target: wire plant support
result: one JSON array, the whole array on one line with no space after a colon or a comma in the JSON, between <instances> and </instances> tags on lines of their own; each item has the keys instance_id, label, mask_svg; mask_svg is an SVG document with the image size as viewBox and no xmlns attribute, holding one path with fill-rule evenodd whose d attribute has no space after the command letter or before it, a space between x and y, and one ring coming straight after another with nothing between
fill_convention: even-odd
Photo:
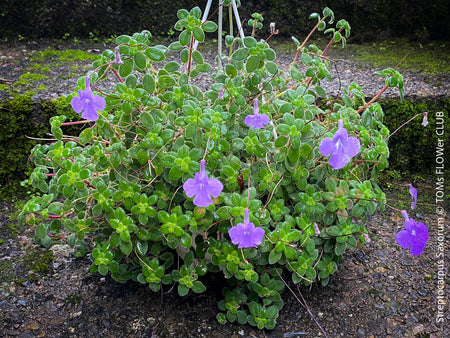
<instances>
[{"instance_id":1,"label":"wire plant support","mask_svg":"<svg viewBox=\"0 0 450 338\"><path fill-rule=\"evenodd\" d=\"M222 33L223 27L222 29L223 10L224 0L219 0L218 17L218 66L220 70L222 67ZM236 0L232 0L229 7L230 27L230 35L233 35L233 24L232 17L234 13L234 15L239 33L242 41L245 37L242 25L239 15L237 7ZM205 22L207 19L211 8L212 0L208 0L205 10L202 17L202 22ZM195 41L194 44L193 49L196 50L198 46L198 41Z\"/></svg>"}]
</instances>

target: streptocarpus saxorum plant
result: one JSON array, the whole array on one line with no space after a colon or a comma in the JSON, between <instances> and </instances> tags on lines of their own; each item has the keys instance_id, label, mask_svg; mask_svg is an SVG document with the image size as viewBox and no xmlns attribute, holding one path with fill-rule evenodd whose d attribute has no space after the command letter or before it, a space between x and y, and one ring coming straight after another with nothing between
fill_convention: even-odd
<instances>
[{"instance_id":1,"label":"streptocarpus saxorum plant","mask_svg":"<svg viewBox=\"0 0 450 338\"><path fill-rule=\"evenodd\" d=\"M332 42L345 42L351 28L344 19L324 32L332 34L330 44L323 50L295 39L297 53L287 72L277 66L275 52L266 41L258 41L250 36L227 41L232 51L229 58L223 57L224 67L213 71L200 52L193 48L195 41L204 42L205 33L216 31L217 25L210 21L202 22L200 9L180 10L175 28L180 31L179 39L168 46L150 45L150 32L118 36L115 50L105 50L93 64L92 70L78 81L77 91L66 98L85 120L79 138L63 135L65 116L51 118L52 132L56 140L35 147L31 156L36 166L31 176L32 184L43 192L28 201L23 210L24 219L36 226L36 242L48 247L55 240L65 239L79 257L91 252L91 271L111 275L116 282L139 281L157 292L164 285L176 284L180 295L206 290L201 280L209 273L222 273L229 283L219 307L218 320L252 324L260 328L273 329L283 302L280 295L284 288L281 275L290 276L294 283L310 284L317 280L326 286L346 250L360 248L367 239L366 224L368 217L384 207L385 195L376 182L378 174L387 167L389 130L383 124L384 115L380 105L373 100L366 102L360 87L353 82L339 100L332 100L321 85L322 80L331 78L329 61L324 55ZM396 239L403 248L411 247L411 254L419 254L426 242L424 225L408 219ZM327 7L323 13L310 16L318 21L313 30L324 31L334 20L333 12ZM386 78L386 86L403 89L402 76L392 68L379 73ZM200 73L212 73L213 84L205 90L195 84ZM170 53L179 55L179 61L165 61ZM116 81L113 87L102 86L103 79ZM329 106L320 104L329 99Z\"/></svg>"}]
</instances>

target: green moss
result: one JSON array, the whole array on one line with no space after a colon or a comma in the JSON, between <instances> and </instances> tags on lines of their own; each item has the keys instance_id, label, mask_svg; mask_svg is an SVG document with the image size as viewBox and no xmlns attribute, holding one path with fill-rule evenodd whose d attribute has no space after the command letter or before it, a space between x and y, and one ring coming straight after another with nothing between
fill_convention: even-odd
<instances>
[{"instance_id":1,"label":"green moss","mask_svg":"<svg viewBox=\"0 0 450 338\"><path fill-rule=\"evenodd\" d=\"M69 294L68 296L67 294L66 303L69 304L76 305L80 304L83 299L83 296L78 294Z\"/></svg>"},{"instance_id":2,"label":"green moss","mask_svg":"<svg viewBox=\"0 0 450 338\"><path fill-rule=\"evenodd\" d=\"M450 130L450 119L448 118L450 109L450 98L445 98L438 100L426 100L414 102L410 101L400 102L394 99L391 100L379 101L385 113L385 123L391 133L407 121L417 114L428 112L428 118L429 124L427 128L421 125L423 116L420 116L403 127L389 139L390 157L389 156L390 170L395 169L402 173L403 179L406 175L413 176L422 175L427 177L434 175L435 153L437 138L435 127L435 116L437 112L442 112L446 118L444 120L444 128L447 134L440 138L445 138L444 142L448 143L448 130ZM449 170L445 174L449 176Z\"/></svg>"},{"instance_id":3,"label":"green moss","mask_svg":"<svg viewBox=\"0 0 450 338\"><path fill-rule=\"evenodd\" d=\"M50 268L49 266L54 260L53 252L50 250L44 250L39 247L32 247L28 250L23 258L23 262L25 263L27 270L31 270L35 273L39 273L48 272Z\"/></svg>"},{"instance_id":4,"label":"green moss","mask_svg":"<svg viewBox=\"0 0 450 338\"><path fill-rule=\"evenodd\" d=\"M349 44L347 51L355 56L353 57L360 62L369 63L377 67L381 67L386 68L390 67L394 68L398 65L399 69L406 69L416 71L420 71L426 74L439 74L443 72L450 72L450 56L448 46L444 43L433 42L425 45L417 44L402 40L395 40L393 41L386 41L378 43L355 45ZM398 64L406 55L406 57L399 66Z\"/></svg>"},{"instance_id":5,"label":"green moss","mask_svg":"<svg viewBox=\"0 0 450 338\"><path fill-rule=\"evenodd\" d=\"M1 260L0 263L0 280L3 282L9 283L13 281L14 280L13 265L11 261L7 260Z\"/></svg>"},{"instance_id":6,"label":"green moss","mask_svg":"<svg viewBox=\"0 0 450 338\"><path fill-rule=\"evenodd\" d=\"M48 49L44 51L38 51L32 54L30 60L33 62L40 62L46 60L59 60L63 62L72 62L77 60L82 61L92 61L96 59L96 56L84 51L78 50L66 49L68 50L56 50Z\"/></svg>"},{"instance_id":7,"label":"green moss","mask_svg":"<svg viewBox=\"0 0 450 338\"><path fill-rule=\"evenodd\" d=\"M39 142L28 137L39 138L46 138L50 130L49 122L50 117L58 115L63 115L67 116L69 121L79 120L79 116L71 109L64 97L53 101L47 101L37 104L33 104L31 97L31 92L26 95L16 95L13 100L5 100L0 103L0 144L9 146L7 147L0 147L0 158L4 159L0 163L0 199L11 200L17 198L21 198L27 191L24 187L20 186L20 182L26 178L26 173L31 169L28 163L28 159L32 148ZM64 129L65 134L74 135L79 133L79 127Z\"/></svg>"}]
</instances>

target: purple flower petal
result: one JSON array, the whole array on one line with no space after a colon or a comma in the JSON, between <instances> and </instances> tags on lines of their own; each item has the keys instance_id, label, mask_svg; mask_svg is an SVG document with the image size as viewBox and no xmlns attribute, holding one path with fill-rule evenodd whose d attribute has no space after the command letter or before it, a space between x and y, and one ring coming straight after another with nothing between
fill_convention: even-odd
<instances>
[{"instance_id":1,"label":"purple flower petal","mask_svg":"<svg viewBox=\"0 0 450 338\"><path fill-rule=\"evenodd\" d=\"M339 149L334 153L333 153L329 160L329 164L335 169L340 169L344 167L350 160L351 159L347 156L345 154L343 150L344 149Z\"/></svg>"},{"instance_id":2,"label":"purple flower petal","mask_svg":"<svg viewBox=\"0 0 450 338\"><path fill-rule=\"evenodd\" d=\"M343 120L341 119L338 123L338 129L334 135L332 139L326 138L322 140L319 146L319 150L323 156L327 156L332 155L329 160L329 164L335 169L339 169L344 168L346 164L350 162L351 158L357 155L360 151L360 143L358 139L352 136L349 138L347 130L343 126Z\"/></svg>"},{"instance_id":3,"label":"purple flower petal","mask_svg":"<svg viewBox=\"0 0 450 338\"><path fill-rule=\"evenodd\" d=\"M417 201L417 189L412 186L412 184L410 184L409 187L409 191L411 195L412 198L411 209L414 209L416 205Z\"/></svg>"},{"instance_id":4,"label":"purple flower petal","mask_svg":"<svg viewBox=\"0 0 450 338\"><path fill-rule=\"evenodd\" d=\"M213 202L209 194L204 190L200 190L196 195L193 201L194 205L198 206L199 207L207 207L213 203Z\"/></svg>"},{"instance_id":5,"label":"purple flower petal","mask_svg":"<svg viewBox=\"0 0 450 338\"><path fill-rule=\"evenodd\" d=\"M319 150L323 156L328 156L334 152L335 152L336 148L335 144L330 138L326 138L322 140L319 146Z\"/></svg>"},{"instance_id":6,"label":"purple flower petal","mask_svg":"<svg viewBox=\"0 0 450 338\"><path fill-rule=\"evenodd\" d=\"M86 83L84 91L80 90L78 92L78 96L73 97L71 101L71 105L76 113L82 113L82 118L93 121L97 121L98 117L97 111L101 111L105 109L106 105L106 101L103 97L93 94L90 88L89 79L90 78L86 77Z\"/></svg>"},{"instance_id":7,"label":"purple flower petal","mask_svg":"<svg viewBox=\"0 0 450 338\"><path fill-rule=\"evenodd\" d=\"M249 218L248 214L249 212L247 207L245 210L244 223L238 223L237 226L230 228L228 232L231 240L234 245L238 244L238 248L256 247L261 244L264 233L264 229L259 227L255 227L253 222L249 222Z\"/></svg>"},{"instance_id":8,"label":"purple flower petal","mask_svg":"<svg viewBox=\"0 0 450 338\"><path fill-rule=\"evenodd\" d=\"M252 127L254 129L263 129L267 125L270 123L270 119L267 115L259 113L258 100L259 99L255 99L254 102L254 111L253 115L247 115L244 121L248 128Z\"/></svg>"},{"instance_id":9,"label":"purple flower petal","mask_svg":"<svg viewBox=\"0 0 450 338\"><path fill-rule=\"evenodd\" d=\"M405 230L402 230L398 232L396 236L396 241L403 249L407 249L410 245L411 239L411 234L409 231Z\"/></svg>"},{"instance_id":10,"label":"purple flower petal","mask_svg":"<svg viewBox=\"0 0 450 338\"><path fill-rule=\"evenodd\" d=\"M198 193L199 187L195 179L190 178L183 184L183 188L188 198L191 198ZM196 175L198 175L197 173Z\"/></svg>"},{"instance_id":11,"label":"purple flower petal","mask_svg":"<svg viewBox=\"0 0 450 338\"><path fill-rule=\"evenodd\" d=\"M195 206L202 207L207 207L213 203L211 196L215 198L219 196L223 189L223 185L219 180L215 178L209 179L205 172L205 160L201 160L200 165L200 172L195 174L194 179L190 178L183 184L183 188L187 197L190 198L195 196L193 202Z\"/></svg>"},{"instance_id":12,"label":"purple flower petal","mask_svg":"<svg viewBox=\"0 0 450 338\"><path fill-rule=\"evenodd\" d=\"M359 153L360 149L360 144L359 140L355 137L347 137L349 138L345 141L347 142L343 142L343 147L345 151L345 154L350 158L355 156Z\"/></svg>"},{"instance_id":13,"label":"purple flower petal","mask_svg":"<svg viewBox=\"0 0 450 338\"><path fill-rule=\"evenodd\" d=\"M408 218L404 224L405 229L397 233L396 238L397 243L404 249L410 248L410 253L415 256L420 255L423 251L429 238L428 234L428 230L425 224L420 222L418 224L414 219Z\"/></svg>"},{"instance_id":14,"label":"purple flower petal","mask_svg":"<svg viewBox=\"0 0 450 338\"><path fill-rule=\"evenodd\" d=\"M208 185L206 189L208 193L209 194L213 196L211 197L218 198L223 189L223 185L219 180L215 178L210 178L209 181Z\"/></svg>"}]
</instances>

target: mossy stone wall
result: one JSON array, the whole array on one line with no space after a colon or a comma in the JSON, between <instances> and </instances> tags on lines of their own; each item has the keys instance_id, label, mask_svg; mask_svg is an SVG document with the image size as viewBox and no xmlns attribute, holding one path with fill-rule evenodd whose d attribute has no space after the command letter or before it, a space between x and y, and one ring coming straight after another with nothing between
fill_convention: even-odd
<instances>
[{"instance_id":1,"label":"mossy stone wall","mask_svg":"<svg viewBox=\"0 0 450 338\"><path fill-rule=\"evenodd\" d=\"M129 34L146 29L156 36L169 36L177 19L176 13L179 8L190 9L196 5L204 10L207 0L119 0L1 0L0 5L0 38L21 36L27 38L44 37L49 38L103 36ZM319 12L326 6L330 7L335 13L337 19L346 19L352 25L353 39L371 41L399 37L405 37L422 41L430 39L447 39L450 28L448 17L450 5L447 0L424 1L420 0L380 0L376 1L366 0L326 0L241 0L242 5L239 10L242 20L247 21L253 12L260 12L265 19L265 27L261 37L267 37L269 22L275 22L282 37L289 38L293 35L301 39L313 25L307 18L313 12ZM213 0L212 14L218 5L218 0ZM215 14L211 19L216 20Z\"/></svg>"},{"instance_id":2,"label":"mossy stone wall","mask_svg":"<svg viewBox=\"0 0 450 338\"><path fill-rule=\"evenodd\" d=\"M18 96L13 100L6 100L0 103L0 159L0 199L6 199L25 191L18 184L26 178L31 166L28 161L31 150L37 143L45 143L45 141L37 141L26 137L43 138L48 138L50 129L48 121L50 117L63 114L68 116L68 120L75 120L79 118L63 98L53 101L34 102L29 95ZM392 132L416 114L426 111L429 113L429 126L425 128L421 125L422 117L418 118L404 127L390 138L389 145L390 149L389 170L396 170L404 175L417 175L432 176L434 172L435 151L437 142L435 113L441 111L444 115L445 143L450 144L449 136L450 124L449 114L450 108L450 98L442 98L438 100L407 101L403 102L393 99L380 102L385 112L385 123L388 128ZM64 127L64 133L71 135L78 135L81 127L77 126Z\"/></svg>"},{"instance_id":3,"label":"mossy stone wall","mask_svg":"<svg viewBox=\"0 0 450 338\"><path fill-rule=\"evenodd\" d=\"M78 119L77 115L61 96L59 100L50 101L34 102L30 95L18 95L12 100L0 101L0 199L11 199L15 197L21 197L16 195L21 193L20 182L27 178L27 174L32 170L31 165L28 161L31 151L37 143L46 144L45 139L51 138L49 121L50 117L60 114L66 115L69 120ZM73 127L71 128L65 128L64 133L71 135L76 135L80 132L79 127ZM43 140L35 140L40 138Z\"/></svg>"},{"instance_id":4,"label":"mossy stone wall","mask_svg":"<svg viewBox=\"0 0 450 338\"><path fill-rule=\"evenodd\" d=\"M429 123L427 127L422 127L422 116L418 117L391 136L388 143L390 150L389 165L389 169L393 169L403 174L413 175L418 174L426 176L434 176L436 164L436 148L438 144L438 138L444 141L447 148L450 143L450 121L449 117L450 107L450 98L442 98L438 100L423 99L415 101L401 101L393 99L382 101L380 103L385 113L385 122L391 133L407 121L417 114L424 112L428 112L428 119ZM443 128L444 135L441 136L437 135L437 128ZM447 168L446 173L446 181L450 179L450 172ZM438 118L442 114L444 118Z\"/></svg>"}]
</instances>

